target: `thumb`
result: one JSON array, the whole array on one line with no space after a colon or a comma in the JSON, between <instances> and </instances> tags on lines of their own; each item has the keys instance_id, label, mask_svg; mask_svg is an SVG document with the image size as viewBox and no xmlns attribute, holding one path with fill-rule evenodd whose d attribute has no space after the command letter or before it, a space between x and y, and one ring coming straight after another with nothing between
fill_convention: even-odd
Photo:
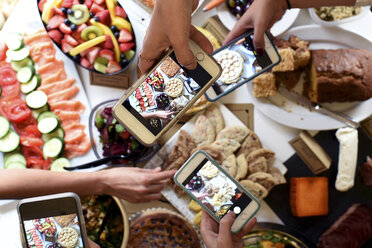
<instances>
[{"instance_id":1,"label":"thumb","mask_svg":"<svg viewBox=\"0 0 372 248\"><path fill-rule=\"evenodd\" d=\"M190 38L202 48L207 54L211 54L213 51L213 47L212 45L205 35L198 30L198 29L193 26L191 26L190 29Z\"/></svg>"},{"instance_id":2,"label":"thumb","mask_svg":"<svg viewBox=\"0 0 372 248\"><path fill-rule=\"evenodd\" d=\"M174 52L178 62L183 66L190 70L192 70L196 68L196 60L194 55L190 49L189 47L188 40L188 36L187 38L185 37L184 39L180 40L177 42L171 42L174 50Z\"/></svg>"},{"instance_id":3,"label":"thumb","mask_svg":"<svg viewBox=\"0 0 372 248\"><path fill-rule=\"evenodd\" d=\"M230 247L232 243L232 241L231 228L235 220L235 214L231 211L221 219L219 229L218 242L219 246L224 247Z\"/></svg>"}]
</instances>

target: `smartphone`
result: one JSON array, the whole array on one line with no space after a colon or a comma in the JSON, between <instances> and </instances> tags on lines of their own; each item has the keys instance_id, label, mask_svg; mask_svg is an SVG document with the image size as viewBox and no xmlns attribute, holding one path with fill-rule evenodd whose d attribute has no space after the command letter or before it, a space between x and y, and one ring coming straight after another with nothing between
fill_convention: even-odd
<instances>
[{"instance_id":1,"label":"smartphone","mask_svg":"<svg viewBox=\"0 0 372 248\"><path fill-rule=\"evenodd\" d=\"M189 46L197 61L197 66L195 70L189 70L185 68L177 61L173 50L168 51L164 57L151 69L140 78L132 87L125 96L120 99L113 108L113 114L120 123L145 146L151 146L155 144L157 139L179 120L187 110L216 80L220 76L222 71L220 66L212 57L207 54L194 42L190 41Z\"/></svg>"},{"instance_id":2,"label":"smartphone","mask_svg":"<svg viewBox=\"0 0 372 248\"><path fill-rule=\"evenodd\" d=\"M58 194L24 199L19 202L17 208L21 228L23 247L84 247L88 247L86 230L82 213L80 199L75 193L64 193Z\"/></svg>"},{"instance_id":3,"label":"smartphone","mask_svg":"<svg viewBox=\"0 0 372 248\"><path fill-rule=\"evenodd\" d=\"M175 183L183 189L190 197L201 205L218 223L229 211L233 211L236 215L236 219L232 226L231 231L235 233L240 231L249 220L253 217L260 207L259 201L233 178L214 160L204 151L196 151L190 158L177 172L174 177Z\"/></svg>"},{"instance_id":4,"label":"smartphone","mask_svg":"<svg viewBox=\"0 0 372 248\"><path fill-rule=\"evenodd\" d=\"M247 33L237 38L228 44L215 51L212 55L222 67L223 71L221 75L218 79L206 93L206 96L209 101L215 101L233 91L242 85L278 64L282 60L274 44L266 33L264 34L265 45L264 54L260 57L254 49L253 42L253 29Z\"/></svg>"}]
</instances>

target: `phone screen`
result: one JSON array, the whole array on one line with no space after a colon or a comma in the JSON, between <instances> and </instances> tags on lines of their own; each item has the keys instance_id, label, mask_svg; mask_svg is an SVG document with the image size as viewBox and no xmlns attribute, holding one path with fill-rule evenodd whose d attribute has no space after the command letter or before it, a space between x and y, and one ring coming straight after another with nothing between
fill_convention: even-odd
<instances>
[{"instance_id":1,"label":"phone screen","mask_svg":"<svg viewBox=\"0 0 372 248\"><path fill-rule=\"evenodd\" d=\"M27 247L42 247L49 248L72 247L83 247L83 242L80 229L79 221L78 217L76 213L70 213L70 214L55 216L48 216L29 219L23 220L24 228L26 233L26 237Z\"/></svg>"},{"instance_id":2,"label":"phone screen","mask_svg":"<svg viewBox=\"0 0 372 248\"><path fill-rule=\"evenodd\" d=\"M182 184L203 204L213 212L218 219L220 219L231 210L238 216L249 204L252 200L245 192L241 191L235 183L215 166L212 162L205 158Z\"/></svg>"},{"instance_id":3,"label":"phone screen","mask_svg":"<svg viewBox=\"0 0 372 248\"><path fill-rule=\"evenodd\" d=\"M188 70L178 63L173 51L158 67L154 69L141 85L124 101L123 106L143 124L154 136L158 135L161 131L194 97L213 77L198 63L195 70Z\"/></svg>"},{"instance_id":4,"label":"phone screen","mask_svg":"<svg viewBox=\"0 0 372 248\"><path fill-rule=\"evenodd\" d=\"M258 72L268 67L273 64L265 48L264 54L261 56L257 55L254 49L253 42L253 31L240 38L234 41L229 45L213 54L213 56L221 66L223 71L220 77L211 87L217 96L229 90L231 90L238 86L238 84L246 81L251 78ZM209 94L210 90L206 93ZM271 42L267 40L265 42Z\"/></svg>"}]
</instances>

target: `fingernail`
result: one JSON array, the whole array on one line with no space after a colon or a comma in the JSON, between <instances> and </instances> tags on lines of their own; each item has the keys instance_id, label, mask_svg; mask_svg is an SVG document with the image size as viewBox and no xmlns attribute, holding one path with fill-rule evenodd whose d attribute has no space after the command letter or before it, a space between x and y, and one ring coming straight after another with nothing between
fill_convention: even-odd
<instances>
[{"instance_id":1,"label":"fingernail","mask_svg":"<svg viewBox=\"0 0 372 248\"><path fill-rule=\"evenodd\" d=\"M263 49L259 48L261 49L257 49L256 51L259 56L263 56L264 52Z\"/></svg>"}]
</instances>

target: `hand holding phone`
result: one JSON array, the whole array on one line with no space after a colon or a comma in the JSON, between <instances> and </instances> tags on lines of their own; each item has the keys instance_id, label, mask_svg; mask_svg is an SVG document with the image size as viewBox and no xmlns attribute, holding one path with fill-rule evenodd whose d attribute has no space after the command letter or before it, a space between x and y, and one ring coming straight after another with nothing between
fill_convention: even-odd
<instances>
[{"instance_id":1,"label":"hand holding phone","mask_svg":"<svg viewBox=\"0 0 372 248\"><path fill-rule=\"evenodd\" d=\"M260 204L258 200L252 195L225 171L206 153L203 151L196 151L190 158L179 170L174 177L176 184L182 188L191 198L197 202L219 223L223 217L232 210L237 217L231 227L231 231L235 233L239 232L243 227L254 215L258 211Z\"/></svg>"}]
</instances>

